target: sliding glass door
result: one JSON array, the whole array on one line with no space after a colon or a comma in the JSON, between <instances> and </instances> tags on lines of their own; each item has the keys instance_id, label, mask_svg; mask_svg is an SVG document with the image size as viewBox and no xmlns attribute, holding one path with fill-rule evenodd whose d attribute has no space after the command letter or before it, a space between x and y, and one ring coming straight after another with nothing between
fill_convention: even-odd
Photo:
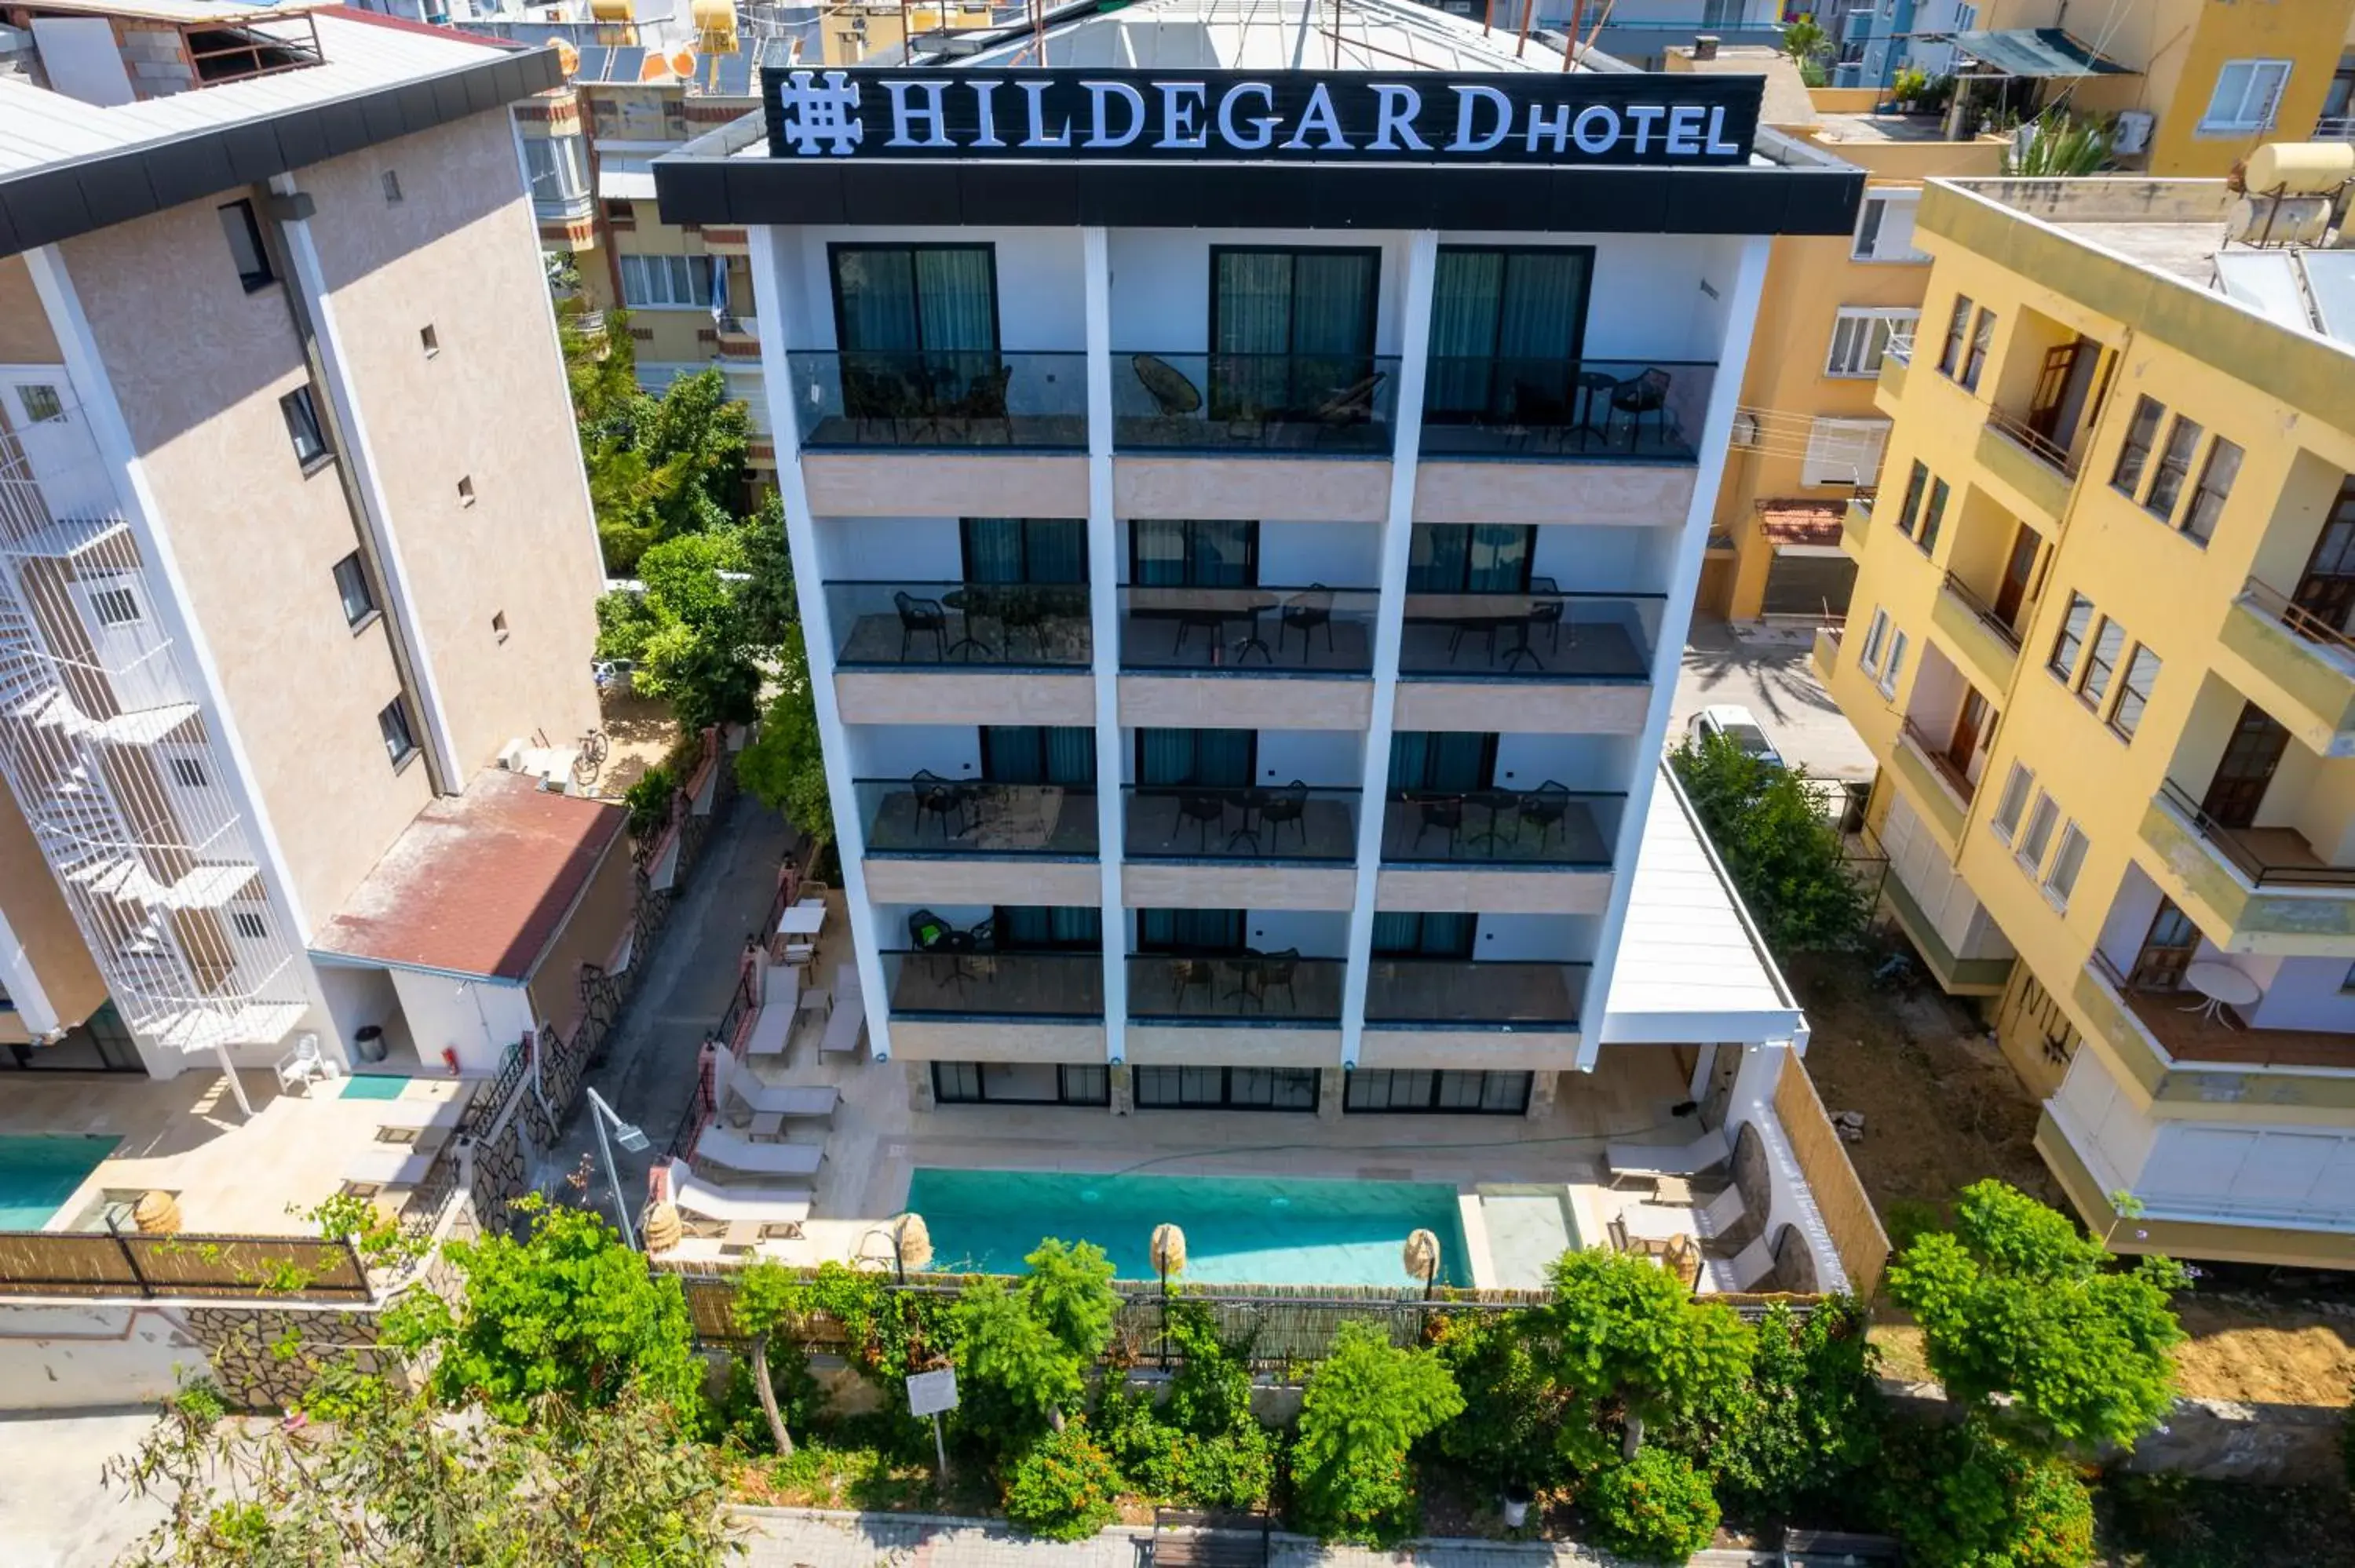
<instances>
[{"instance_id":1,"label":"sliding glass door","mask_svg":"<svg viewBox=\"0 0 2355 1568\"><path fill-rule=\"evenodd\" d=\"M1086 524L1084 519L966 518L961 520L964 577L967 582L1077 585L1088 581Z\"/></svg>"},{"instance_id":2,"label":"sliding glass door","mask_svg":"<svg viewBox=\"0 0 2355 1568\"><path fill-rule=\"evenodd\" d=\"M1437 257L1425 406L1428 416L1439 419L1536 414L1535 405L1568 408L1572 376L1581 354L1593 259L1591 249L1441 249Z\"/></svg>"},{"instance_id":3,"label":"sliding glass door","mask_svg":"<svg viewBox=\"0 0 2355 1568\"><path fill-rule=\"evenodd\" d=\"M1236 954L1246 950L1246 916L1241 909L1140 909L1137 914L1137 951L1143 953L1205 954L1209 953Z\"/></svg>"},{"instance_id":4,"label":"sliding glass door","mask_svg":"<svg viewBox=\"0 0 2355 1568\"><path fill-rule=\"evenodd\" d=\"M1140 728L1136 733L1136 783L1141 786L1198 786L1209 789L1247 787L1254 781L1256 731L1241 729L1184 729Z\"/></svg>"},{"instance_id":5,"label":"sliding glass door","mask_svg":"<svg viewBox=\"0 0 2355 1568\"><path fill-rule=\"evenodd\" d=\"M1130 580L1133 585L1162 587L1235 587L1254 585L1258 579L1258 522L1239 520L1140 520L1130 523Z\"/></svg>"},{"instance_id":6,"label":"sliding glass door","mask_svg":"<svg viewBox=\"0 0 2355 1568\"><path fill-rule=\"evenodd\" d=\"M1373 374L1380 251L1370 249L1298 249L1211 247L1212 417L1222 418L1254 418L1284 411L1312 409Z\"/></svg>"},{"instance_id":7,"label":"sliding glass door","mask_svg":"<svg viewBox=\"0 0 2355 1568\"><path fill-rule=\"evenodd\" d=\"M1478 916L1468 913L1378 912L1373 918L1372 950L1376 957L1403 957L1471 959Z\"/></svg>"},{"instance_id":8,"label":"sliding glass door","mask_svg":"<svg viewBox=\"0 0 2355 1568\"><path fill-rule=\"evenodd\" d=\"M1093 788L1097 775L1093 729L1084 726L983 726L980 730L982 774L985 779L998 783L1048 784L1083 789Z\"/></svg>"},{"instance_id":9,"label":"sliding glass door","mask_svg":"<svg viewBox=\"0 0 2355 1568\"><path fill-rule=\"evenodd\" d=\"M1314 1112L1317 1106L1320 1075L1315 1068L1278 1068L1144 1066L1135 1070L1135 1105L1140 1108L1223 1108Z\"/></svg>"},{"instance_id":10,"label":"sliding glass door","mask_svg":"<svg viewBox=\"0 0 2355 1568\"><path fill-rule=\"evenodd\" d=\"M1435 732L1395 731L1392 738L1389 779L1391 790L1455 794L1485 790L1492 786L1498 736L1476 732Z\"/></svg>"},{"instance_id":11,"label":"sliding glass door","mask_svg":"<svg viewBox=\"0 0 2355 1568\"><path fill-rule=\"evenodd\" d=\"M1447 524L1413 525L1407 589L1421 593L1518 592L1529 588L1536 531L1533 525Z\"/></svg>"},{"instance_id":12,"label":"sliding glass door","mask_svg":"<svg viewBox=\"0 0 2355 1568\"><path fill-rule=\"evenodd\" d=\"M835 245L829 247L838 349L846 355L918 355L935 351L948 355L995 351L999 345L993 248L988 246Z\"/></svg>"},{"instance_id":13,"label":"sliding glass door","mask_svg":"<svg viewBox=\"0 0 2355 1568\"><path fill-rule=\"evenodd\" d=\"M996 906L993 915L995 934L999 950L1063 950L1102 952L1102 910L1092 906Z\"/></svg>"}]
</instances>

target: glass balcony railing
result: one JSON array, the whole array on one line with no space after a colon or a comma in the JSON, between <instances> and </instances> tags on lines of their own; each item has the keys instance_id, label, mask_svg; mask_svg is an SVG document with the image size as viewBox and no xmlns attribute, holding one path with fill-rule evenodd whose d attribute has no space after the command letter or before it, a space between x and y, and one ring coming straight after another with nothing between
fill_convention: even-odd
<instances>
[{"instance_id":1,"label":"glass balcony railing","mask_svg":"<svg viewBox=\"0 0 2355 1568\"><path fill-rule=\"evenodd\" d=\"M1489 789L1455 792L1417 790L1394 792L1386 806L1382 853L1384 863L1528 865L1604 870L1611 866L1626 797L1621 793L1572 792L1557 784L1544 784L1532 790Z\"/></svg>"},{"instance_id":2,"label":"glass balcony railing","mask_svg":"<svg viewBox=\"0 0 2355 1568\"><path fill-rule=\"evenodd\" d=\"M1091 1022L1103 1017L1103 957L1097 952L1068 952L887 949L880 954L893 1017L981 1020Z\"/></svg>"},{"instance_id":3,"label":"glass balcony railing","mask_svg":"<svg viewBox=\"0 0 2355 1568\"><path fill-rule=\"evenodd\" d=\"M887 855L1095 857L1099 842L1095 791L1092 787L1014 783L922 775L907 779L864 779L853 781L868 853Z\"/></svg>"},{"instance_id":4,"label":"glass balcony railing","mask_svg":"<svg viewBox=\"0 0 2355 1568\"><path fill-rule=\"evenodd\" d=\"M1115 349L1112 358L1115 448L1207 451L1272 451L1308 455L1386 455L1391 449L1400 362L1396 356L1340 355L1135 353Z\"/></svg>"},{"instance_id":5,"label":"glass balcony railing","mask_svg":"<svg viewBox=\"0 0 2355 1568\"><path fill-rule=\"evenodd\" d=\"M1575 1029L1591 965L1530 961L1491 961L1375 955L1369 979L1365 1020L1370 1025L1457 1029L1515 1028Z\"/></svg>"},{"instance_id":6,"label":"glass balcony railing","mask_svg":"<svg viewBox=\"0 0 2355 1568\"><path fill-rule=\"evenodd\" d=\"M1084 450L1086 444L1086 371L1083 353L996 350L946 351L799 351L787 355L796 427L802 446L809 450L892 448L1005 448Z\"/></svg>"},{"instance_id":7,"label":"glass balcony railing","mask_svg":"<svg viewBox=\"0 0 2355 1568\"><path fill-rule=\"evenodd\" d=\"M1400 667L1401 677L1429 679L1507 677L1539 681L1628 683L1646 681L1665 604L1665 595L1561 592L1539 577L1530 589L1513 592L1411 592L1406 596Z\"/></svg>"},{"instance_id":8,"label":"glass balcony railing","mask_svg":"<svg viewBox=\"0 0 2355 1568\"><path fill-rule=\"evenodd\" d=\"M1421 453L1425 457L1491 457L1565 461L1693 463L1717 366L1710 362L1525 359L1484 355L1433 355L1427 366Z\"/></svg>"},{"instance_id":9,"label":"glass balcony railing","mask_svg":"<svg viewBox=\"0 0 2355 1568\"><path fill-rule=\"evenodd\" d=\"M1338 1025L1346 959L1303 957L1294 951L1271 953L1132 955L1127 960L1128 1010L1132 1022L1239 1024L1281 1023Z\"/></svg>"},{"instance_id":10,"label":"glass balcony railing","mask_svg":"<svg viewBox=\"0 0 2355 1568\"><path fill-rule=\"evenodd\" d=\"M1188 587L1137 585L1121 588L1122 667L1128 670L1224 671L1245 673L1364 675L1370 673L1378 595L1375 591L1325 587Z\"/></svg>"},{"instance_id":11,"label":"glass balcony railing","mask_svg":"<svg viewBox=\"0 0 2355 1568\"><path fill-rule=\"evenodd\" d=\"M1083 584L1025 584L922 581L830 581L824 588L835 637L837 668L869 669L922 666L954 669L992 667L1086 668L1092 657L1088 590Z\"/></svg>"},{"instance_id":12,"label":"glass balcony railing","mask_svg":"<svg viewBox=\"0 0 2355 1568\"><path fill-rule=\"evenodd\" d=\"M1126 856L1137 860L1193 859L1270 862L1350 862L1355 856L1359 789L1312 787L1296 783L1238 788L1183 786L1133 786L1124 789Z\"/></svg>"}]
</instances>

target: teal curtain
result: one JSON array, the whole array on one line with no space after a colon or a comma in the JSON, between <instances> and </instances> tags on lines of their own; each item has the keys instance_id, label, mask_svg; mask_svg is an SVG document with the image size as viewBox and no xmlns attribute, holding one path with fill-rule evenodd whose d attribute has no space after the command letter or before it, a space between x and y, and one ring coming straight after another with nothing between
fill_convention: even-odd
<instances>
[{"instance_id":1,"label":"teal curtain","mask_svg":"<svg viewBox=\"0 0 2355 1568\"><path fill-rule=\"evenodd\" d=\"M1437 262L1425 410L1437 416L1507 415L1516 399L1530 396L1557 406L1567 401L1582 334L1590 256L1582 249L1526 250L1442 249Z\"/></svg>"},{"instance_id":2,"label":"teal curtain","mask_svg":"<svg viewBox=\"0 0 2355 1568\"><path fill-rule=\"evenodd\" d=\"M992 352L997 347L990 247L915 248L901 246L844 246L832 252L843 351L906 352L922 350Z\"/></svg>"},{"instance_id":3,"label":"teal curtain","mask_svg":"<svg viewBox=\"0 0 2355 1568\"><path fill-rule=\"evenodd\" d=\"M994 912L996 938L1000 948L1068 948L1100 951L1102 944L1101 911L1092 907L1060 906L998 906Z\"/></svg>"},{"instance_id":4,"label":"teal curtain","mask_svg":"<svg viewBox=\"0 0 2355 1568\"><path fill-rule=\"evenodd\" d=\"M1138 912L1138 948L1140 951L1240 951L1244 947L1245 917L1242 910L1213 909L1143 909Z\"/></svg>"},{"instance_id":5,"label":"teal curtain","mask_svg":"<svg viewBox=\"0 0 2355 1568\"><path fill-rule=\"evenodd\" d=\"M1535 532L1534 525L1490 524L1415 524L1412 535L1408 588L1414 592L1517 592L1528 587Z\"/></svg>"},{"instance_id":6,"label":"teal curtain","mask_svg":"<svg viewBox=\"0 0 2355 1568\"><path fill-rule=\"evenodd\" d=\"M1504 286L1505 257L1499 250L1442 249L1438 255L1433 294L1426 400L1426 411L1440 415L1486 412L1488 408L1496 348L1498 303Z\"/></svg>"},{"instance_id":7,"label":"teal curtain","mask_svg":"<svg viewBox=\"0 0 2355 1568\"><path fill-rule=\"evenodd\" d=\"M964 518L961 523L965 581L1078 584L1087 581L1086 524L1082 519Z\"/></svg>"},{"instance_id":8,"label":"teal curtain","mask_svg":"<svg viewBox=\"0 0 2355 1568\"><path fill-rule=\"evenodd\" d=\"M914 270L923 345L927 350L994 351L997 346L992 279L992 252L988 247L921 249L914 252Z\"/></svg>"},{"instance_id":9,"label":"teal curtain","mask_svg":"<svg viewBox=\"0 0 2355 1568\"><path fill-rule=\"evenodd\" d=\"M1429 732L1396 731L1393 735L1389 779L1392 789L1466 792L1487 789L1492 784L1494 736L1477 732Z\"/></svg>"},{"instance_id":10,"label":"teal curtain","mask_svg":"<svg viewBox=\"0 0 2355 1568\"><path fill-rule=\"evenodd\" d=\"M1026 580L1023 520L1017 518L964 518L962 524L964 579L970 582L1017 583Z\"/></svg>"},{"instance_id":11,"label":"teal curtain","mask_svg":"<svg viewBox=\"0 0 2355 1568\"><path fill-rule=\"evenodd\" d=\"M1497 337L1497 353L1507 360L1534 360L1549 365L1564 364L1577 356L1585 290L1586 253L1575 250L1515 252L1507 258Z\"/></svg>"},{"instance_id":12,"label":"teal curtain","mask_svg":"<svg viewBox=\"0 0 2355 1568\"><path fill-rule=\"evenodd\" d=\"M1334 249L1284 251L1219 249L1213 251L1212 375L1214 418L1247 417L1312 406L1371 373L1379 258L1371 252Z\"/></svg>"},{"instance_id":13,"label":"teal curtain","mask_svg":"<svg viewBox=\"0 0 2355 1568\"><path fill-rule=\"evenodd\" d=\"M1257 522L1239 520L1162 520L1132 521L1132 582L1146 586L1230 587L1252 585L1257 581Z\"/></svg>"},{"instance_id":14,"label":"teal curtain","mask_svg":"<svg viewBox=\"0 0 2355 1568\"><path fill-rule=\"evenodd\" d=\"M1138 783L1148 786L1194 785L1208 788L1240 788L1252 783L1255 732L1242 729L1178 729L1146 728L1138 730Z\"/></svg>"},{"instance_id":15,"label":"teal curtain","mask_svg":"<svg viewBox=\"0 0 2355 1568\"><path fill-rule=\"evenodd\" d=\"M1373 951L1379 955L1400 957L1433 957L1467 959L1471 956L1477 916L1470 914L1377 912L1372 935Z\"/></svg>"},{"instance_id":16,"label":"teal curtain","mask_svg":"<svg viewBox=\"0 0 2355 1568\"><path fill-rule=\"evenodd\" d=\"M832 254L842 351L905 352L922 347L912 253L904 248L837 248Z\"/></svg>"},{"instance_id":17,"label":"teal curtain","mask_svg":"<svg viewBox=\"0 0 2355 1568\"><path fill-rule=\"evenodd\" d=\"M984 726L980 730L984 776L992 781L1022 784L1050 784L1080 789L1092 789L1097 778L1093 729L1086 726Z\"/></svg>"}]
</instances>

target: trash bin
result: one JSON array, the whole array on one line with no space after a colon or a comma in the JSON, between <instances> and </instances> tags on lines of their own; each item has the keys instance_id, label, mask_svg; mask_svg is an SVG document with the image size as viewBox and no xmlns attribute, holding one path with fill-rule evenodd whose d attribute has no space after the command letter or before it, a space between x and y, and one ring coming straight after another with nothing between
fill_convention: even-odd
<instances>
[{"instance_id":1,"label":"trash bin","mask_svg":"<svg viewBox=\"0 0 2355 1568\"><path fill-rule=\"evenodd\" d=\"M371 1064L380 1063L386 1059L387 1052L382 1026L366 1025L356 1031L354 1040L356 1053L361 1061Z\"/></svg>"}]
</instances>

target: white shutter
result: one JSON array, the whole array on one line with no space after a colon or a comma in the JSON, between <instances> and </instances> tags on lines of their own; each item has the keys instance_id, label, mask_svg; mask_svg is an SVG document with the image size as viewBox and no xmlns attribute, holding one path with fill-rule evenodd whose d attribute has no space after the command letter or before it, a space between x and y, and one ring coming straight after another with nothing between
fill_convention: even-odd
<instances>
[{"instance_id":1,"label":"white shutter","mask_svg":"<svg viewBox=\"0 0 2355 1568\"><path fill-rule=\"evenodd\" d=\"M1800 481L1803 485L1870 485L1877 475L1889 429L1889 421L1817 417L1812 423Z\"/></svg>"}]
</instances>

